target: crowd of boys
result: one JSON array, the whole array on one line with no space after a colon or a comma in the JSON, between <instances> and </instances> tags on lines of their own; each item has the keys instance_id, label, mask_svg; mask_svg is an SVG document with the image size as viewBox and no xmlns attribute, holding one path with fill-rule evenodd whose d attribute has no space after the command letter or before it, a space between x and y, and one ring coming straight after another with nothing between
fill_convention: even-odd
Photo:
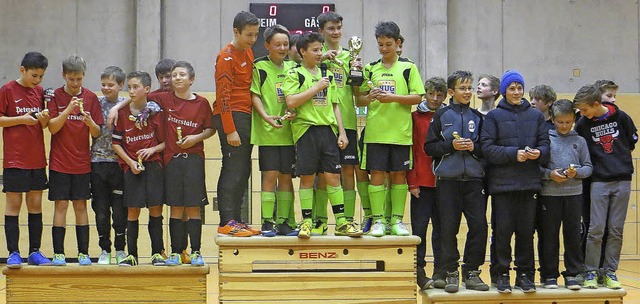
<instances>
[{"instance_id":1,"label":"crowd of boys","mask_svg":"<svg viewBox=\"0 0 640 304\"><path fill-rule=\"evenodd\" d=\"M616 84L605 80L581 87L573 101L558 99L550 85L537 85L529 91L530 102L524 98L525 80L519 72L510 69L500 78L483 74L475 85L471 71L454 71L446 80L435 76L423 83L416 64L401 55L404 40L395 22L378 22L375 32L380 59L365 65L341 45L343 16L331 11L318 16L319 31L292 35L281 24L267 28L263 34L268 56L254 58L251 48L258 36L259 18L248 12L239 12L233 21L234 40L221 50L216 60L216 100L213 104L190 90L196 72L188 62L163 59L154 71L162 88L151 92L151 75L140 70L126 75L119 67L107 67L101 75L102 97L81 86L87 65L77 54L62 61L64 85L55 90L39 87L49 62L38 52L26 53L21 63L20 78L0 88L0 122L4 139L3 183L6 195L5 224L9 268L21 268L18 217L24 196L28 211L29 265L65 265L66 212L71 200L75 214L79 265L90 265L87 199L92 198L101 251L97 264L111 264L113 244L117 265L134 266L138 264L137 244L140 209L148 207L152 265L205 265L200 252L202 233L201 208L208 203L204 180L204 140L218 133L223 157L218 186L219 236L245 237L287 235L304 239L327 233L327 200L335 217L335 235L352 236L419 235L416 282L422 290L432 286L457 293L461 281L468 290L490 290L480 276L488 240L487 203L491 195L490 279L500 293L511 293L511 241L515 234L515 288L535 293L534 233L537 229L540 280L544 288L558 288L557 278L562 274L567 289L597 288L600 279L607 288L621 288L616 276L633 171L631 153L638 139L632 119L615 104ZM252 145L258 145L261 182L261 226L258 230L244 223L240 212L250 173ZM49 200L55 203L52 232L54 257L51 261L40 252L42 229L42 191L49 188ZM433 279L424 273L428 221L433 225L431 240L434 256ZM162 209L165 204L170 207L170 255L164 254ZM468 226L462 266L456 240L463 214ZM299 196L302 221L296 222L292 177L300 177ZM366 128L358 139L355 107L367 107ZM51 132L49 180L46 173L43 128ZM559 232L563 227L565 272L559 273ZM356 189L365 215L362 227L355 223ZM403 222L406 195L410 195L412 233ZM349 78L351 69L362 69L363 82ZM469 106L474 93L481 102L477 110ZM117 96L127 82L129 99ZM116 237L111 243L111 220ZM185 253L190 239L191 254Z\"/></svg>"}]
</instances>

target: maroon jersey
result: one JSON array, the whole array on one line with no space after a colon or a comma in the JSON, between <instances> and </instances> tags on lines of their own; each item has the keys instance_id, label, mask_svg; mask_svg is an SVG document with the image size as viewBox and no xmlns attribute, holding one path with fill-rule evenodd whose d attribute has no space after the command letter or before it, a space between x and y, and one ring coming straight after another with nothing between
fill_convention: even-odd
<instances>
[{"instance_id":1,"label":"maroon jersey","mask_svg":"<svg viewBox=\"0 0 640 304\"><path fill-rule=\"evenodd\" d=\"M164 141L164 126L162 114L153 115L147 120L147 125L139 129L135 126L135 121L131 121L128 116L132 114L129 105L118 111L118 122L112 134L112 140L113 144L121 146L130 158L137 161L137 151L147 148L151 148L156 146ZM143 162L158 162L162 163L162 153L155 153ZM124 160L119 157L118 162L125 172L130 169Z\"/></svg>"},{"instance_id":2,"label":"maroon jersey","mask_svg":"<svg viewBox=\"0 0 640 304\"><path fill-rule=\"evenodd\" d=\"M79 107L70 114L61 129L55 134L51 134L50 169L58 172L70 174L85 174L91 172L90 153L89 128L84 122ZM101 125L104 123L101 107L96 94L82 87L80 94L75 96L83 99L84 111L89 113L96 124ZM48 108L52 119L60 115L59 113L63 112L72 100L73 96L64 91L64 86L55 90L55 96L50 103Z\"/></svg>"},{"instance_id":3,"label":"maroon jersey","mask_svg":"<svg viewBox=\"0 0 640 304\"><path fill-rule=\"evenodd\" d=\"M19 125L3 128L3 150L4 154L3 167L8 168L31 169L40 169L46 167L43 130L39 122L34 125ZM12 117L21 116L29 112L37 112L43 109L43 88L39 86L32 88L22 86L17 81L13 80L5 85L0 90L0 116Z\"/></svg>"},{"instance_id":4,"label":"maroon jersey","mask_svg":"<svg viewBox=\"0 0 640 304\"><path fill-rule=\"evenodd\" d=\"M183 137L188 135L199 134L205 129L209 128L214 129L213 125L211 107L208 100L198 94L194 100L187 100L179 98L173 93L169 92L150 95L148 99L156 101L163 109L162 115L165 122L165 134L166 138L164 155L165 163L171 160L172 156L178 153L193 153L198 154L204 158L204 143L200 142L187 149L180 148L176 143L178 139L176 128L181 127Z\"/></svg>"}]
</instances>

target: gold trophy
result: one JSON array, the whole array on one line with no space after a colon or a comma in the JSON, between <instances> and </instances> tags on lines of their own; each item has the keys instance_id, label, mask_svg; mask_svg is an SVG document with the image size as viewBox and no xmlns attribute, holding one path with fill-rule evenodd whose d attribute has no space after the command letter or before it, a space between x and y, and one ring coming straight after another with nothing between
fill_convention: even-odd
<instances>
[{"instance_id":1,"label":"gold trophy","mask_svg":"<svg viewBox=\"0 0 640 304\"><path fill-rule=\"evenodd\" d=\"M138 156L137 170L138 169L140 171L144 171L145 169L145 167L144 167L142 158L139 154Z\"/></svg>"},{"instance_id":2,"label":"gold trophy","mask_svg":"<svg viewBox=\"0 0 640 304\"><path fill-rule=\"evenodd\" d=\"M368 80L366 84L367 84L367 85L371 90L377 88L377 86L375 86L375 85L372 81Z\"/></svg>"},{"instance_id":3,"label":"gold trophy","mask_svg":"<svg viewBox=\"0 0 640 304\"><path fill-rule=\"evenodd\" d=\"M575 172L576 168L575 170L575 166L574 164L570 164L569 167L562 172L567 178L569 176L567 175L571 172Z\"/></svg>"},{"instance_id":4,"label":"gold trophy","mask_svg":"<svg viewBox=\"0 0 640 304\"><path fill-rule=\"evenodd\" d=\"M83 98L77 98L78 106L79 104L80 113L83 114L84 114L84 111Z\"/></svg>"},{"instance_id":5,"label":"gold trophy","mask_svg":"<svg viewBox=\"0 0 640 304\"><path fill-rule=\"evenodd\" d=\"M42 113L49 113L48 106L48 104L54 96L54 89L52 88L46 88L48 89L44 90L44 108L42 111Z\"/></svg>"},{"instance_id":6,"label":"gold trophy","mask_svg":"<svg viewBox=\"0 0 640 304\"><path fill-rule=\"evenodd\" d=\"M358 57L359 59L359 54L362 50L363 44L361 38L356 36L352 36L348 43L350 53L351 65L352 65ZM349 72L349 75L347 79L347 84L353 86L361 86L364 80L363 75L363 71L353 66Z\"/></svg>"},{"instance_id":7,"label":"gold trophy","mask_svg":"<svg viewBox=\"0 0 640 304\"><path fill-rule=\"evenodd\" d=\"M283 125L283 121L287 119L293 115L293 112L290 110L286 110L285 114L282 116L276 119L275 120L276 124L281 125Z\"/></svg>"},{"instance_id":8,"label":"gold trophy","mask_svg":"<svg viewBox=\"0 0 640 304\"><path fill-rule=\"evenodd\" d=\"M179 125L176 129L177 135L177 140L178 138L177 142L180 143L183 141L182 129Z\"/></svg>"},{"instance_id":9,"label":"gold trophy","mask_svg":"<svg viewBox=\"0 0 640 304\"><path fill-rule=\"evenodd\" d=\"M452 135L454 138L455 139L459 139L461 138L458 133L459 132L455 131L452 133Z\"/></svg>"}]
</instances>

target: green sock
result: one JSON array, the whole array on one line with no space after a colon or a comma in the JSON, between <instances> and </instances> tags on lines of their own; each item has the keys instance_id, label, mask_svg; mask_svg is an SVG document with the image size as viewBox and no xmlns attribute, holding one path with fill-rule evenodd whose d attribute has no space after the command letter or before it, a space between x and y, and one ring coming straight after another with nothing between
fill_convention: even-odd
<instances>
[{"instance_id":1,"label":"green sock","mask_svg":"<svg viewBox=\"0 0 640 304\"><path fill-rule=\"evenodd\" d=\"M328 221L327 207L328 195L328 190L316 189L315 192L315 197L313 203L313 221L321 221L325 223Z\"/></svg>"},{"instance_id":2,"label":"green sock","mask_svg":"<svg viewBox=\"0 0 640 304\"><path fill-rule=\"evenodd\" d=\"M299 189L300 204L302 212L303 221L310 222L312 222L312 217L311 219L312 211L314 190L312 189Z\"/></svg>"},{"instance_id":3,"label":"green sock","mask_svg":"<svg viewBox=\"0 0 640 304\"><path fill-rule=\"evenodd\" d=\"M390 189L385 186L386 196L385 194L384 211L384 217L387 222L389 222L392 216L392 202L391 189Z\"/></svg>"},{"instance_id":4,"label":"green sock","mask_svg":"<svg viewBox=\"0 0 640 304\"><path fill-rule=\"evenodd\" d=\"M407 184L392 184L390 192L391 192L392 210L392 214L391 223L394 224L398 220L402 221L404 215L408 186Z\"/></svg>"},{"instance_id":5,"label":"green sock","mask_svg":"<svg viewBox=\"0 0 640 304\"><path fill-rule=\"evenodd\" d=\"M262 191L261 194L261 203L262 221L263 223L267 221L273 222L273 217L276 199L276 197L275 193L271 192Z\"/></svg>"},{"instance_id":6,"label":"green sock","mask_svg":"<svg viewBox=\"0 0 640 304\"><path fill-rule=\"evenodd\" d=\"M386 190L384 185L369 185L368 190L369 195L370 199L371 210L372 216L374 220L382 219L384 216L384 203L386 194Z\"/></svg>"},{"instance_id":7,"label":"green sock","mask_svg":"<svg viewBox=\"0 0 640 304\"><path fill-rule=\"evenodd\" d=\"M293 192L277 191L276 193L277 215L276 224L282 224L289 217L292 210L294 210L293 205ZM295 216L293 221L295 224Z\"/></svg>"},{"instance_id":8,"label":"green sock","mask_svg":"<svg viewBox=\"0 0 640 304\"><path fill-rule=\"evenodd\" d=\"M356 190L343 190L344 196L344 212L345 218L349 221L353 222L354 218L355 210Z\"/></svg>"},{"instance_id":9,"label":"green sock","mask_svg":"<svg viewBox=\"0 0 640 304\"><path fill-rule=\"evenodd\" d=\"M345 217L344 194L342 187L340 186L335 187L327 185L327 189L326 192L332 207L332 208L336 222L336 225L340 225L346 221Z\"/></svg>"},{"instance_id":10,"label":"green sock","mask_svg":"<svg viewBox=\"0 0 640 304\"><path fill-rule=\"evenodd\" d=\"M367 217L371 216L371 206L370 202L368 189L369 185L369 182L357 182L357 186L358 194L360 197L361 204L365 217Z\"/></svg>"}]
</instances>

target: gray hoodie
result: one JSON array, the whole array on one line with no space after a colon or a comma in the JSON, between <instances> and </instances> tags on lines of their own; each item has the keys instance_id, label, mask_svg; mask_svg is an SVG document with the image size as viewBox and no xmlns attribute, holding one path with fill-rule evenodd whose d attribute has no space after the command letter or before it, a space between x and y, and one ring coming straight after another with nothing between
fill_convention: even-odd
<instances>
[{"instance_id":1,"label":"gray hoodie","mask_svg":"<svg viewBox=\"0 0 640 304\"><path fill-rule=\"evenodd\" d=\"M550 146L550 161L541 168L543 175L543 186L540 194L546 196L569 196L582 194L582 179L589 177L592 173L592 166L587 145L585 139L572 130L568 134L564 135L558 134L556 129L549 130ZM559 168L566 169L572 164L577 171L577 175L573 178L568 179L564 182L560 183L553 181L550 177L551 171Z\"/></svg>"}]
</instances>

